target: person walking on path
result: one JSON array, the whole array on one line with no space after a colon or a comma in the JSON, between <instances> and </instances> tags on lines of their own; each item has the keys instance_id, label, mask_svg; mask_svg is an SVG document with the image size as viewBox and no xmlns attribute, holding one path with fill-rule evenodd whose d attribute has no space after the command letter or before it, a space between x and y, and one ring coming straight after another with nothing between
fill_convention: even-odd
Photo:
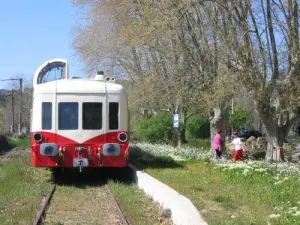
<instances>
[{"instance_id":1,"label":"person walking on path","mask_svg":"<svg viewBox=\"0 0 300 225\"><path fill-rule=\"evenodd\" d=\"M217 132L217 133L214 139L213 145L213 149L214 149L216 154L216 158L219 158L220 159L222 155L223 147L223 140L221 134L222 134L222 130L220 128Z\"/></svg>"},{"instance_id":2,"label":"person walking on path","mask_svg":"<svg viewBox=\"0 0 300 225\"><path fill-rule=\"evenodd\" d=\"M232 162L235 163L237 159L239 159L245 162L245 159L243 155L243 150L244 152L241 139L238 136L238 132L234 131L236 132L233 132L234 140L233 138L232 145L234 145L235 151L234 156L233 154Z\"/></svg>"}]
</instances>

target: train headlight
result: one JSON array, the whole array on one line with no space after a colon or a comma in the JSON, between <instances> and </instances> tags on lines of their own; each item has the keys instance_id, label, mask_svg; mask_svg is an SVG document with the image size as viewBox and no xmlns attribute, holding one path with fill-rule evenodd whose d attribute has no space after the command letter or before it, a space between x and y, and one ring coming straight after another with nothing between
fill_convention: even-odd
<instances>
[{"instance_id":1,"label":"train headlight","mask_svg":"<svg viewBox=\"0 0 300 225\"><path fill-rule=\"evenodd\" d=\"M54 143L42 143L40 147L40 154L44 156L55 156L59 154L58 150L59 150L57 145Z\"/></svg>"},{"instance_id":2,"label":"train headlight","mask_svg":"<svg viewBox=\"0 0 300 225\"><path fill-rule=\"evenodd\" d=\"M120 134L119 132L118 138L120 142L126 142L128 138L128 137L127 133L123 132L121 132Z\"/></svg>"},{"instance_id":3,"label":"train headlight","mask_svg":"<svg viewBox=\"0 0 300 225\"><path fill-rule=\"evenodd\" d=\"M43 136L42 135L42 134L38 132L34 134L33 138L37 143L42 141Z\"/></svg>"},{"instance_id":4,"label":"train headlight","mask_svg":"<svg viewBox=\"0 0 300 225\"><path fill-rule=\"evenodd\" d=\"M103 155L106 156L119 156L121 152L121 146L118 144L112 143L108 143L103 145Z\"/></svg>"}]
</instances>

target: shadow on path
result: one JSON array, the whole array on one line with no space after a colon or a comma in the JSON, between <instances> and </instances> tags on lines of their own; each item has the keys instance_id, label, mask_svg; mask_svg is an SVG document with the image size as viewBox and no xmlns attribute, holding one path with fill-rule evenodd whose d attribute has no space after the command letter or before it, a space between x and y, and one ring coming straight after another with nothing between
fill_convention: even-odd
<instances>
[{"instance_id":1,"label":"shadow on path","mask_svg":"<svg viewBox=\"0 0 300 225\"><path fill-rule=\"evenodd\" d=\"M110 180L118 182L129 185L135 182L136 177L136 173L132 169L128 167L122 168L86 168L80 173L77 168L63 168L65 169L59 168L51 169L52 173L50 182L55 183L60 185L75 186L79 188L85 188L88 186L102 186L108 183Z\"/></svg>"},{"instance_id":2,"label":"shadow on path","mask_svg":"<svg viewBox=\"0 0 300 225\"><path fill-rule=\"evenodd\" d=\"M185 166L184 165L177 163L179 162L174 161L174 159L168 156L156 156L151 153L147 152L143 150L137 146L131 146L129 152L129 162L135 166L142 170L144 169L151 168L182 168Z\"/></svg>"}]
</instances>

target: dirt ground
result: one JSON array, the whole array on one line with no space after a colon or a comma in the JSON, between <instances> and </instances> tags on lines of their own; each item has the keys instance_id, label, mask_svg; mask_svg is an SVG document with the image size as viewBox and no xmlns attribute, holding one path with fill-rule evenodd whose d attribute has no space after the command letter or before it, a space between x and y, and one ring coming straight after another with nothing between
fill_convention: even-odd
<instances>
[{"instance_id":1,"label":"dirt ground","mask_svg":"<svg viewBox=\"0 0 300 225\"><path fill-rule=\"evenodd\" d=\"M46 214L45 224L57 224L72 225L76 224L101 225L121 225L122 223L112 202L111 197L104 186L84 186L80 187L70 186L57 186L56 190L53 197L49 208Z\"/></svg>"},{"instance_id":2,"label":"dirt ground","mask_svg":"<svg viewBox=\"0 0 300 225\"><path fill-rule=\"evenodd\" d=\"M28 149L21 149L15 148L15 149L7 151L1 152L0 157L0 163L2 163L8 161L8 160L17 156L28 156L30 155L30 151L28 147Z\"/></svg>"}]
</instances>

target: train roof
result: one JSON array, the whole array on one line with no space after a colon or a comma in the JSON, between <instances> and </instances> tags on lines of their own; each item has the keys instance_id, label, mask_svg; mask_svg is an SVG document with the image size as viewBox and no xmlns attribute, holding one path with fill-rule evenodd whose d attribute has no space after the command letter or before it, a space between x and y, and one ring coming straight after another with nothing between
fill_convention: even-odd
<instances>
[{"instance_id":1,"label":"train roof","mask_svg":"<svg viewBox=\"0 0 300 225\"><path fill-rule=\"evenodd\" d=\"M64 79L60 80L57 80L39 84L34 87L34 93L42 93L46 94L55 93L115 93L117 94L122 93L125 91L123 86L120 85L112 82L99 81L95 80L83 79Z\"/></svg>"}]
</instances>

